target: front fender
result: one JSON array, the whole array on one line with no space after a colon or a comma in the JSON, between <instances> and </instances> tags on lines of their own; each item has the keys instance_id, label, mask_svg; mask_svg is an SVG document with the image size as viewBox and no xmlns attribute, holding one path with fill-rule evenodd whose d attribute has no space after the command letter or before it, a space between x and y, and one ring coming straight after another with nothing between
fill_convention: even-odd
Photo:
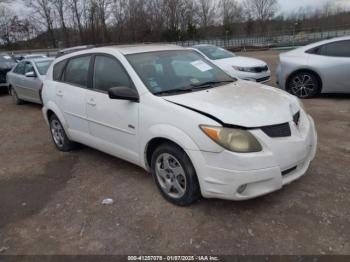
<instances>
[{"instance_id":1,"label":"front fender","mask_svg":"<svg viewBox=\"0 0 350 262\"><path fill-rule=\"evenodd\" d=\"M199 147L197 145L185 132L180 129L170 125L166 124L158 124L150 127L146 133L145 131L143 136L142 136L140 148L140 156L144 156L141 161L142 166L147 169L146 158L145 154L147 149L148 144L152 139L159 138L163 138L171 141L175 143L185 150L199 151Z\"/></svg>"}]
</instances>

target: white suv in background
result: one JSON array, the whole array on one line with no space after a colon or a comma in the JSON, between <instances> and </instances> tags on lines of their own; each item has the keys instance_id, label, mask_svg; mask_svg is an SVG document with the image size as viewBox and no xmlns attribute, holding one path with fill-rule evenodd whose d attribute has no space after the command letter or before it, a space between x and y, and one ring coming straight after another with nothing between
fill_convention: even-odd
<instances>
[{"instance_id":1,"label":"white suv in background","mask_svg":"<svg viewBox=\"0 0 350 262\"><path fill-rule=\"evenodd\" d=\"M53 140L59 151L70 151L74 146L74 142L78 142L131 162L151 172L160 191L167 200L178 205L189 205L200 197L242 200L253 198L275 191L304 175L315 155L317 139L313 120L303 109L298 99L282 91L255 83L234 79L193 50L170 45L137 45L129 46L94 48L65 55L57 58L49 70L43 88L43 114L49 124Z\"/></svg>"}]
</instances>

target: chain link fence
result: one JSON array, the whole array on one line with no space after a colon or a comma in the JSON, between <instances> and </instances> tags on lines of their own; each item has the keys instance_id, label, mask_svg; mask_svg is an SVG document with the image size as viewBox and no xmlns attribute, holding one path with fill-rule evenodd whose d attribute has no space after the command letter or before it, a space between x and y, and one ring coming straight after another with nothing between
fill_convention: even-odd
<instances>
[{"instance_id":1,"label":"chain link fence","mask_svg":"<svg viewBox=\"0 0 350 262\"><path fill-rule=\"evenodd\" d=\"M280 47L286 47L301 46L309 44L315 42L336 37L346 36L350 36L350 26L349 24L348 29L338 29L318 30L312 29L295 32L282 32L270 34L270 36L256 37L244 37L240 36L236 37L233 36L220 38L195 40L181 41L173 42L173 44L188 47L199 44L207 44L214 45L225 48L230 49L252 49Z\"/></svg>"}]
</instances>

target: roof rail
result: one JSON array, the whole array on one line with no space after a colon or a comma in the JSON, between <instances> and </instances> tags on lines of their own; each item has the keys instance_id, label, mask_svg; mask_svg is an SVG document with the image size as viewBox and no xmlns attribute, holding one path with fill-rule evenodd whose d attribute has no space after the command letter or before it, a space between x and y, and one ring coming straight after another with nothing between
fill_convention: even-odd
<instances>
[{"instance_id":1,"label":"roof rail","mask_svg":"<svg viewBox=\"0 0 350 262\"><path fill-rule=\"evenodd\" d=\"M62 56L68 54L84 50L89 49L96 47L95 45L82 45L84 46L79 46L63 49L58 51L56 57L57 58Z\"/></svg>"}]
</instances>

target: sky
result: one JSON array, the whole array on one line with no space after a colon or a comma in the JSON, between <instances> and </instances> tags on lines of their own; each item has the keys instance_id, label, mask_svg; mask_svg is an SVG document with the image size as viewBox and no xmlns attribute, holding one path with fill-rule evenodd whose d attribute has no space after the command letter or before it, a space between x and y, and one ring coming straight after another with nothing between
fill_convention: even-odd
<instances>
[{"instance_id":1,"label":"sky","mask_svg":"<svg viewBox=\"0 0 350 262\"><path fill-rule=\"evenodd\" d=\"M321 7L326 3L329 2L336 4L341 4L345 6L350 8L350 0L278 0L280 8L280 12L283 14L288 14L288 13L297 11L300 7L308 7L308 6L316 8ZM22 0L11 0L10 6L12 7L12 8L18 15L23 16L27 13L28 13L28 9L23 6ZM243 0L236 0L240 2L245 1Z\"/></svg>"}]
</instances>

